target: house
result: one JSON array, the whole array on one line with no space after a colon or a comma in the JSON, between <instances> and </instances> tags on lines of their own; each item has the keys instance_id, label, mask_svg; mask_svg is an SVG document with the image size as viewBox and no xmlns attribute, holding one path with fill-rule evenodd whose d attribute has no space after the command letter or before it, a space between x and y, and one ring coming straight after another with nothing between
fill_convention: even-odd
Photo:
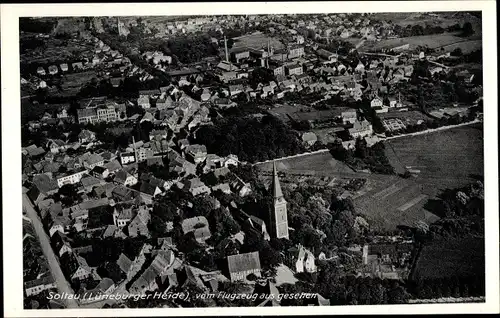
<instances>
[{"instance_id":1,"label":"house","mask_svg":"<svg viewBox=\"0 0 500 318\"><path fill-rule=\"evenodd\" d=\"M341 117L345 125L346 124L348 123L353 124L357 119L357 115L356 110L352 109L353 110L348 110L341 113Z\"/></svg>"},{"instance_id":2,"label":"house","mask_svg":"<svg viewBox=\"0 0 500 318\"><path fill-rule=\"evenodd\" d=\"M72 63L72 67L73 71L76 71L83 70L84 66L83 68L83 63L81 62L74 62L76 63Z\"/></svg>"},{"instance_id":3,"label":"house","mask_svg":"<svg viewBox=\"0 0 500 318\"><path fill-rule=\"evenodd\" d=\"M78 135L78 139L80 143L87 143L96 140L96 136L95 133L89 130L85 129L83 129Z\"/></svg>"},{"instance_id":4,"label":"house","mask_svg":"<svg viewBox=\"0 0 500 318\"><path fill-rule=\"evenodd\" d=\"M58 73L58 69L56 65L52 65L48 67L49 74L54 75Z\"/></svg>"},{"instance_id":5,"label":"house","mask_svg":"<svg viewBox=\"0 0 500 318\"><path fill-rule=\"evenodd\" d=\"M130 237L136 237L140 235L146 237L150 237L148 226L151 217L150 212L146 206L141 205L138 210L136 216L132 220L127 227L128 233Z\"/></svg>"},{"instance_id":6,"label":"house","mask_svg":"<svg viewBox=\"0 0 500 318\"><path fill-rule=\"evenodd\" d=\"M127 275L132 265L132 262L125 254L121 253L116 263L122 272L123 274Z\"/></svg>"},{"instance_id":7,"label":"house","mask_svg":"<svg viewBox=\"0 0 500 318\"><path fill-rule=\"evenodd\" d=\"M24 283L24 288L26 296L28 297L37 295L46 290L48 290L56 288L56 285L54 280L51 275L47 275Z\"/></svg>"},{"instance_id":8,"label":"house","mask_svg":"<svg viewBox=\"0 0 500 318\"><path fill-rule=\"evenodd\" d=\"M72 253L71 240L64 234L59 231L56 231L51 238L52 242L53 242L54 250L57 254L60 257L66 253Z\"/></svg>"},{"instance_id":9,"label":"house","mask_svg":"<svg viewBox=\"0 0 500 318\"><path fill-rule=\"evenodd\" d=\"M172 251L165 251L159 250L155 257L149 266L136 281L133 282L129 289L130 293L143 293L147 291L157 290L160 276L167 274L167 272L174 264L176 259Z\"/></svg>"},{"instance_id":10,"label":"house","mask_svg":"<svg viewBox=\"0 0 500 318\"><path fill-rule=\"evenodd\" d=\"M237 72L233 71L229 71L227 72L223 72L221 76L220 77L223 82L229 82L237 79Z\"/></svg>"},{"instance_id":11,"label":"house","mask_svg":"<svg viewBox=\"0 0 500 318\"><path fill-rule=\"evenodd\" d=\"M248 275L253 274L258 277L262 276L261 275L261 267L260 263L259 252L258 251L254 252L245 253L241 254L231 255L227 257L229 274L232 282L243 281L247 280Z\"/></svg>"},{"instance_id":12,"label":"house","mask_svg":"<svg viewBox=\"0 0 500 318\"><path fill-rule=\"evenodd\" d=\"M236 48L238 49L233 49L230 55L231 59L237 63L240 63L241 60L246 59L250 57L250 50L247 48Z\"/></svg>"},{"instance_id":13,"label":"house","mask_svg":"<svg viewBox=\"0 0 500 318\"><path fill-rule=\"evenodd\" d=\"M105 277L99 282L95 288L87 290L85 293L90 296L85 300L89 300L97 298L100 295L104 294L106 295L112 293L115 289L116 287L114 282L111 278Z\"/></svg>"},{"instance_id":14,"label":"house","mask_svg":"<svg viewBox=\"0 0 500 318\"><path fill-rule=\"evenodd\" d=\"M414 69L413 65L407 65L403 67L404 71L405 78L406 76L407 78L411 76L413 72L413 68Z\"/></svg>"},{"instance_id":15,"label":"house","mask_svg":"<svg viewBox=\"0 0 500 318\"><path fill-rule=\"evenodd\" d=\"M373 131L372 126L366 119L362 121L361 122L357 121L354 123L353 127L349 129L349 131L350 135L354 138L369 136L373 134Z\"/></svg>"},{"instance_id":16,"label":"house","mask_svg":"<svg viewBox=\"0 0 500 318\"><path fill-rule=\"evenodd\" d=\"M200 145L194 144L186 147L185 152L186 155L196 164L200 163L204 161L207 155L207 150L205 145Z\"/></svg>"},{"instance_id":17,"label":"house","mask_svg":"<svg viewBox=\"0 0 500 318\"><path fill-rule=\"evenodd\" d=\"M222 160L222 164L224 167L228 167L232 165L233 166L238 166L238 159L237 155L231 154L230 154Z\"/></svg>"},{"instance_id":18,"label":"house","mask_svg":"<svg viewBox=\"0 0 500 318\"><path fill-rule=\"evenodd\" d=\"M124 165L135 162L135 154L132 152L123 152L119 154L120 160L121 165Z\"/></svg>"},{"instance_id":19,"label":"house","mask_svg":"<svg viewBox=\"0 0 500 318\"><path fill-rule=\"evenodd\" d=\"M367 144L367 147L371 147L376 144L376 143L380 141L380 140L378 136L367 136L364 138Z\"/></svg>"},{"instance_id":20,"label":"house","mask_svg":"<svg viewBox=\"0 0 500 318\"><path fill-rule=\"evenodd\" d=\"M301 65L297 64L290 64L292 65L288 65L285 67L287 75L291 76L292 75L301 75L304 73L303 68Z\"/></svg>"},{"instance_id":21,"label":"house","mask_svg":"<svg viewBox=\"0 0 500 318\"><path fill-rule=\"evenodd\" d=\"M84 258L75 254L71 253L67 255L68 261L61 260L61 264L65 267L66 271L69 275L68 275L72 281L76 280L77 281L81 281L86 279L92 276L92 271L87 262Z\"/></svg>"},{"instance_id":22,"label":"house","mask_svg":"<svg viewBox=\"0 0 500 318\"><path fill-rule=\"evenodd\" d=\"M90 171L90 175L91 175L98 178L105 179L109 176L110 172L109 169L103 166L96 166Z\"/></svg>"},{"instance_id":23,"label":"house","mask_svg":"<svg viewBox=\"0 0 500 318\"><path fill-rule=\"evenodd\" d=\"M412 244L408 243L395 243L391 244L364 244L362 251L362 261L366 271L371 276L378 277L382 279L400 279L400 273L397 271L406 266L410 259L413 248Z\"/></svg>"},{"instance_id":24,"label":"house","mask_svg":"<svg viewBox=\"0 0 500 318\"><path fill-rule=\"evenodd\" d=\"M88 174L88 170L83 168L79 168L79 169L71 171L69 171L59 176L58 176L56 180L59 188L66 184L74 184L79 183L81 179L84 175Z\"/></svg>"},{"instance_id":25,"label":"house","mask_svg":"<svg viewBox=\"0 0 500 318\"><path fill-rule=\"evenodd\" d=\"M435 67L430 69L429 70L429 71L432 77L433 76L435 75L433 74L439 73L443 71L443 68L441 67Z\"/></svg>"},{"instance_id":26,"label":"house","mask_svg":"<svg viewBox=\"0 0 500 318\"><path fill-rule=\"evenodd\" d=\"M218 190L222 191L222 192L227 194L231 194L232 192L228 183L221 183L223 184L219 184L215 186L214 186L211 188L212 192L218 191Z\"/></svg>"},{"instance_id":27,"label":"house","mask_svg":"<svg viewBox=\"0 0 500 318\"><path fill-rule=\"evenodd\" d=\"M300 273L304 272L313 273L317 271L317 267L315 264L315 258L312 252L307 249L301 245L297 247L293 247L288 250L290 254L289 260L289 264L294 268L296 273Z\"/></svg>"},{"instance_id":28,"label":"house","mask_svg":"<svg viewBox=\"0 0 500 318\"><path fill-rule=\"evenodd\" d=\"M234 192L239 194L239 196L243 197L251 193L251 187L249 183L246 183L238 177L230 183L231 189Z\"/></svg>"},{"instance_id":29,"label":"house","mask_svg":"<svg viewBox=\"0 0 500 318\"><path fill-rule=\"evenodd\" d=\"M162 191L158 186L151 183L147 181L142 181L140 185L139 191L142 193L144 193L153 197L162 193Z\"/></svg>"},{"instance_id":30,"label":"house","mask_svg":"<svg viewBox=\"0 0 500 318\"><path fill-rule=\"evenodd\" d=\"M318 139L316 135L312 132L305 132L302 136L302 140L307 146L311 146L315 144Z\"/></svg>"},{"instance_id":31,"label":"house","mask_svg":"<svg viewBox=\"0 0 500 318\"><path fill-rule=\"evenodd\" d=\"M230 85L229 88L230 96L234 96L239 94L243 92L244 90L243 86L240 84L236 85Z\"/></svg>"},{"instance_id":32,"label":"house","mask_svg":"<svg viewBox=\"0 0 500 318\"><path fill-rule=\"evenodd\" d=\"M303 46L297 45L292 45L289 49L288 54L288 58L291 59L297 58L305 55L304 48Z\"/></svg>"},{"instance_id":33,"label":"house","mask_svg":"<svg viewBox=\"0 0 500 318\"><path fill-rule=\"evenodd\" d=\"M208 220L203 216L199 216L197 217L189 218L182 221L181 225L184 234L188 233L193 232L195 238L198 242L203 244L205 241L211 237L211 234L209 228Z\"/></svg>"},{"instance_id":34,"label":"house","mask_svg":"<svg viewBox=\"0 0 500 318\"><path fill-rule=\"evenodd\" d=\"M124 227L132 220L133 216L132 207L128 207L118 206L114 208L113 215L113 222L116 227L120 228L120 229Z\"/></svg>"},{"instance_id":35,"label":"house","mask_svg":"<svg viewBox=\"0 0 500 318\"><path fill-rule=\"evenodd\" d=\"M188 180L185 182L185 186L187 186L188 192L189 190L192 194L194 196L205 193L210 194L211 191L209 187L204 184L199 178L195 178Z\"/></svg>"},{"instance_id":36,"label":"house","mask_svg":"<svg viewBox=\"0 0 500 318\"><path fill-rule=\"evenodd\" d=\"M138 106L143 108L146 109L150 108L150 101L149 96L142 96L141 94L137 100L137 102Z\"/></svg>"},{"instance_id":37,"label":"house","mask_svg":"<svg viewBox=\"0 0 500 318\"><path fill-rule=\"evenodd\" d=\"M37 70L37 74L41 76L47 75L46 74L46 72L44 68L42 67L38 67Z\"/></svg>"},{"instance_id":38,"label":"house","mask_svg":"<svg viewBox=\"0 0 500 318\"><path fill-rule=\"evenodd\" d=\"M270 236L267 230L266 223L261 219L255 216L251 215L248 214L241 210L238 210L235 216L245 223L244 224L248 226L245 230L249 229L255 231L261 235L262 235L265 240L270 240Z\"/></svg>"},{"instance_id":39,"label":"house","mask_svg":"<svg viewBox=\"0 0 500 318\"><path fill-rule=\"evenodd\" d=\"M89 153L87 152L82 155L78 158L81 165L83 165L86 169L91 170L95 167L98 166L103 166L104 164L104 158L99 155L100 154L93 153Z\"/></svg>"},{"instance_id":40,"label":"house","mask_svg":"<svg viewBox=\"0 0 500 318\"><path fill-rule=\"evenodd\" d=\"M104 168L108 169L109 173L114 173L122 168L122 166L118 160L114 159L104 165Z\"/></svg>"},{"instance_id":41,"label":"house","mask_svg":"<svg viewBox=\"0 0 500 318\"><path fill-rule=\"evenodd\" d=\"M321 58L328 61L333 63L337 61L338 55L324 49L318 49L316 52L317 55Z\"/></svg>"},{"instance_id":42,"label":"house","mask_svg":"<svg viewBox=\"0 0 500 318\"><path fill-rule=\"evenodd\" d=\"M63 141L59 139L49 139L49 140L46 145L47 148L53 153L58 153L66 150L69 146Z\"/></svg>"},{"instance_id":43,"label":"house","mask_svg":"<svg viewBox=\"0 0 500 318\"><path fill-rule=\"evenodd\" d=\"M68 64L64 63L62 64L60 64L60 68L62 72L67 72L68 70Z\"/></svg>"},{"instance_id":44,"label":"house","mask_svg":"<svg viewBox=\"0 0 500 318\"><path fill-rule=\"evenodd\" d=\"M381 107L383 106L383 102L380 98L376 97L374 98L373 98L370 104L372 108L377 107Z\"/></svg>"},{"instance_id":45,"label":"house","mask_svg":"<svg viewBox=\"0 0 500 318\"><path fill-rule=\"evenodd\" d=\"M131 186L136 185L138 181L136 177L132 175L128 172L123 169L122 169L118 171L117 171L113 180L116 183L120 185L127 186Z\"/></svg>"}]
</instances>

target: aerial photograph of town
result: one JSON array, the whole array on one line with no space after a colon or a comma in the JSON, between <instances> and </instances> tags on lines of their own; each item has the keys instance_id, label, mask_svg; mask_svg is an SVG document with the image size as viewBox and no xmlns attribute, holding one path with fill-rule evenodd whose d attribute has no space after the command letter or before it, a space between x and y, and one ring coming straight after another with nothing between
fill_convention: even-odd
<instances>
[{"instance_id":1,"label":"aerial photograph of town","mask_svg":"<svg viewBox=\"0 0 500 318\"><path fill-rule=\"evenodd\" d=\"M453 303L485 303L485 226L483 126L483 28L481 11L419 12L284 14L167 16L23 17L19 18L19 46L21 99L23 271L24 309L99 308L151 308L315 306Z\"/></svg>"}]
</instances>

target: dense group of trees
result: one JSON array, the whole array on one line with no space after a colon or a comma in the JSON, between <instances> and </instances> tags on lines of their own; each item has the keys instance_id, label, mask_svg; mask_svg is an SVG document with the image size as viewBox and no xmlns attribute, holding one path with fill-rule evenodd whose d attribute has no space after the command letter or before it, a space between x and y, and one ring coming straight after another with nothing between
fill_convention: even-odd
<instances>
[{"instance_id":1,"label":"dense group of trees","mask_svg":"<svg viewBox=\"0 0 500 318\"><path fill-rule=\"evenodd\" d=\"M167 44L169 51L178 58L179 61L187 64L195 62L199 62L202 58L217 55L218 51L217 46L213 43L208 35L182 35L184 36L179 36L174 39L168 41Z\"/></svg>"},{"instance_id":2,"label":"dense group of trees","mask_svg":"<svg viewBox=\"0 0 500 318\"><path fill-rule=\"evenodd\" d=\"M381 141L370 147L368 147L366 142L364 139L358 138L356 141L354 150L350 149L345 149L339 141L329 144L328 147L333 157L338 160L344 162L357 169L368 169L374 173L389 174L394 174L394 170L387 158L385 152L385 146Z\"/></svg>"},{"instance_id":3,"label":"dense group of trees","mask_svg":"<svg viewBox=\"0 0 500 318\"><path fill-rule=\"evenodd\" d=\"M478 236L484 235L484 187L480 180L465 187L457 189L447 189L441 192L437 200L429 200L424 207L442 218L431 225L427 234L427 239L438 237L462 237L471 235Z\"/></svg>"},{"instance_id":4,"label":"dense group of trees","mask_svg":"<svg viewBox=\"0 0 500 318\"><path fill-rule=\"evenodd\" d=\"M476 101L480 96L479 92L474 86L467 83L462 80L453 72L446 73L442 72L431 75L429 70L431 65L426 61L417 61L414 66L414 71L412 75L412 79L408 82L401 82L396 85L397 89L406 99L410 103L417 105L421 110L426 111L434 109L441 108L445 105L451 106L454 103L461 103L470 105ZM480 84L482 81L481 76L475 76L473 84Z\"/></svg>"},{"instance_id":5,"label":"dense group of trees","mask_svg":"<svg viewBox=\"0 0 500 318\"><path fill-rule=\"evenodd\" d=\"M20 31L36 33L51 33L58 22L54 19L40 19L28 17L21 17L19 20L19 25Z\"/></svg>"},{"instance_id":6,"label":"dense group of trees","mask_svg":"<svg viewBox=\"0 0 500 318\"><path fill-rule=\"evenodd\" d=\"M297 133L293 131L286 125L278 119L272 116L267 115L260 119L256 118L225 118L215 120L214 125L201 127L197 133L194 142L206 145L209 153L214 153L222 156L226 156L230 154L236 154L240 160L244 161L255 162L297 154L305 151Z\"/></svg>"},{"instance_id":7,"label":"dense group of trees","mask_svg":"<svg viewBox=\"0 0 500 318\"><path fill-rule=\"evenodd\" d=\"M426 24L423 26L419 24L409 24L404 27L398 24L394 25L393 31L397 36L402 37L420 36L425 35L441 34L447 32L453 33L454 32L460 32L460 35L466 37L474 34L474 30L470 22L465 22L462 26L458 23L445 27L438 25Z\"/></svg>"},{"instance_id":8,"label":"dense group of trees","mask_svg":"<svg viewBox=\"0 0 500 318\"><path fill-rule=\"evenodd\" d=\"M325 298L330 300L330 305L366 305L389 304L399 304L406 303L411 297L404 286L398 281L386 280L382 280L378 278L364 277L356 277L349 275L344 275L342 269L332 262L320 262L319 265L320 272L309 282L305 281L301 281L294 284L284 284L278 287L281 293L318 293ZM306 306L312 303L313 300L307 299L284 299L281 303L282 306Z\"/></svg>"},{"instance_id":9,"label":"dense group of trees","mask_svg":"<svg viewBox=\"0 0 500 318\"><path fill-rule=\"evenodd\" d=\"M470 276L460 276L448 277L433 279L426 279L408 284L409 289L414 296L419 299L432 299L446 297L453 297L457 298L462 297L471 297L484 296L484 290L485 284L484 277L484 273L477 273L476 275Z\"/></svg>"}]
</instances>

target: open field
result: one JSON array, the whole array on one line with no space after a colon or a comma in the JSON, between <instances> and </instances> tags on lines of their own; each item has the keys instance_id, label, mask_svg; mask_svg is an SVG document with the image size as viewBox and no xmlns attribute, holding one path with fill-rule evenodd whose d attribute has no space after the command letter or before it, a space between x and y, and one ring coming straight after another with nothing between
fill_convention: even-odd
<instances>
[{"instance_id":1,"label":"open field","mask_svg":"<svg viewBox=\"0 0 500 318\"><path fill-rule=\"evenodd\" d=\"M415 179L422 187L423 193L432 198L439 194L443 189L460 187L474 181L477 175L484 176L483 137L482 124L464 126L423 135L404 137L392 140L386 142L387 156L395 168L408 166L421 171Z\"/></svg>"},{"instance_id":2,"label":"open field","mask_svg":"<svg viewBox=\"0 0 500 318\"><path fill-rule=\"evenodd\" d=\"M484 275L485 271L484 246L484 239L476 238L468 238L459 240L445 240L435 241L429 245L423 247L416 263L412 275L412 280L418 280L456 276L479 276Z\"/></svg>"},{"instance_id":3,"label":"open field","mask_svg":"<svg viewBox=\"0 0 500 318\"><path fill-rule=\"evenodd\" d=\"M480 40L477 40L465 41L447 45L442 46L441 48L446 52L453 52L455 49L460 48L462 52L462 53L467 54L480 49L482 48L482 40L478 39Z\"/></svg>"},{"instance_id":4,"label":"open field","mask_svg":"<svg viewBox=\"0 0 500 318\"><path fill-rule=\"evenodd\" d=\"M340 174L344 174L356 176L353 170L343 163L334 159L329 152L323 152L310 155L300 156L276 161L276 166L279 172L289 172L302 173L312 175ZM256 165L260 170L271 171L273 167L272 161Z\"/></svg>"},{"instance_id":5,"label":"open field","mask_svg":"<svg viewBox=\"0 0 500 318\"><path fill-rule=\"evenodd\" d=\"M442 34L427 35L390 39L382 40L378 42L373 42L367 41L361 46L360 50L363 51L389 49L408 44L410 45L410 50L414 49L418 46L427 46L434 49L441 48L441 47L446 51L452 52L456 48L451 44L460 45L460 47L468 47L472 50L481 48L481 36L475 35L467 38L463 38L451 33L444 33Z\"/></svg>"},{"instance_id":6,"label":"open field","mask_svg":"<svg viewBox=\"0 0 500 318\"><path fill-rule=\"evenodd\" d=\"M424 210L423 207L427 200L427 195L423 194L419 185L411 179L403 179L396 176L369 175L364 189L354 196L354 205L357 212L363 214L370 225L371 228L380 231L394 231L400 226L414 226L419 221L423 221L427 223L432 223L440 218L431 213Z\"/></svg>"},{"instance_id":7,"label":"open field","mask_svg":"<svg viewBox=\"0 0 500 318\"><path fill-rule=\"evenodd\" d=\"M283 44L279 39L273 37L269 37L264 34L259 32L255 32L255 33L238 37L233 39L234 43L233 49L247 47L256 49L267 48L268 40L270 47L274 47L274 50L285 48Z\"/></svg>"}]
</instances>

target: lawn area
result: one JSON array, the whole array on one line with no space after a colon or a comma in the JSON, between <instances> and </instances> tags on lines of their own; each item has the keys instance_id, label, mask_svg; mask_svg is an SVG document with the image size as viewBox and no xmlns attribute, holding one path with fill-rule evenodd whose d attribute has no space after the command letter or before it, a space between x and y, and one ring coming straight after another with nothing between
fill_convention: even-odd
<instances>
[{"instance_id":1,"label":"lawn area","mask_svg":"<svg viewBox=\"0 0 500 318\"><path fill-rule=\"evenodd\" d=\"M481 42L481 36L474 36L466 38L460 37L452 33L442 33L444 34L439 34L416 36L402 38L388 39L377 42L366 41L359 50L365 51L387 49L389 49L403 45L408 44L410 45L410 50L414 49L418 46L427 46L430 48L437 48L444 47L447 52L450 48L455 49L449 45L456 43L461 43L460 46L465 46L474 44L475 47L480 48ZM479 42L479 47L478 46L478 40Z\"/></svg>"},{"instance_id":2,"label":"lawn area","mask_svg":"<svg viewBox=\"0 0 500 318\"><path fill-rule=\"evenodd\" d=\"M267 35L260 32L256 32L254 33L238 37L233 39L234 43L233 49L245 47L254 48L254 49L267 48L268 40L271 48L272 46L275 50L279 49L283 49L284 47L283 43L276 38L267 36Z\"/></svg>"},{"instance_id":3,"label":"lawn area","mask_svg":"<svg viewBox=\"0 0 500 318\"><path fill-rule=\"evenodd\" d=\"M287 159L277 160L276 165L278 171L285 172L303 173L310 175L320 175L322 176L332 174L345 174L357 177L353 170L343 163L334 159L328 151L325 152L317 153L310 155L299 156ZM260 170L269 171L273 169L273 161L259 164L257 166Z\"/></svg>"},{"instance_id":4,"label":"lawn area","mask_svg":"<svg viewBox=\"0 0 500 318\"><path fill-rule=\"evenodd\" d=\"M362 214L368 222L371 228L380 232L397 230L399 226L408 226L413 227L419 221L423 221L427 223L431 223L439 219L436 215L424 210L423 207L427 200L427 195L423 194L419 185L411 179L403 179L397 176L375 175L368 175L366 184L363 189L354 196L354 205L357 212Z\"/></svg>"},{"instance_id":5,"label":"lawn area","mask_svg":"<svg viewBox=\"0 0 500 318\"><path fill-rule=\"evenodd\" d=\"M420 171L415 181L422 186L423 193L433 198L443 190L464 186L474 181L476 176L484 176L483 129L482 124L464 126L436 132L422 135L404 137L388 141L387 154L393 166L411 167Z\"/></svg>"},{"instance_id":6,"label":"lawn area","mask_svg":"<svg viewBox=\"0 0 500 318\"><path fill-rule=\"evenodd\" d=\"M480 276L485 274L485 260L484 239L478 238L466 238L458 240L443 240L435 241L423 247L415 264L411 277L415 281L425 279L441 278L455 276Z\"/></svg>"},{"instance_id":7,"label":"lawn area","mask_svg":"<svg viewBox=\"0 0 500 318\"><path fill-rule=\"evenodd\" d=\"M482 48L482 40L478 39L480 40L473 40L461 42L456 43L443 46L442 45L442 49L446 52L453 52L455 49L460 48L463 54L467 54L480 49Z\"/></svg>"}]
</instances>

